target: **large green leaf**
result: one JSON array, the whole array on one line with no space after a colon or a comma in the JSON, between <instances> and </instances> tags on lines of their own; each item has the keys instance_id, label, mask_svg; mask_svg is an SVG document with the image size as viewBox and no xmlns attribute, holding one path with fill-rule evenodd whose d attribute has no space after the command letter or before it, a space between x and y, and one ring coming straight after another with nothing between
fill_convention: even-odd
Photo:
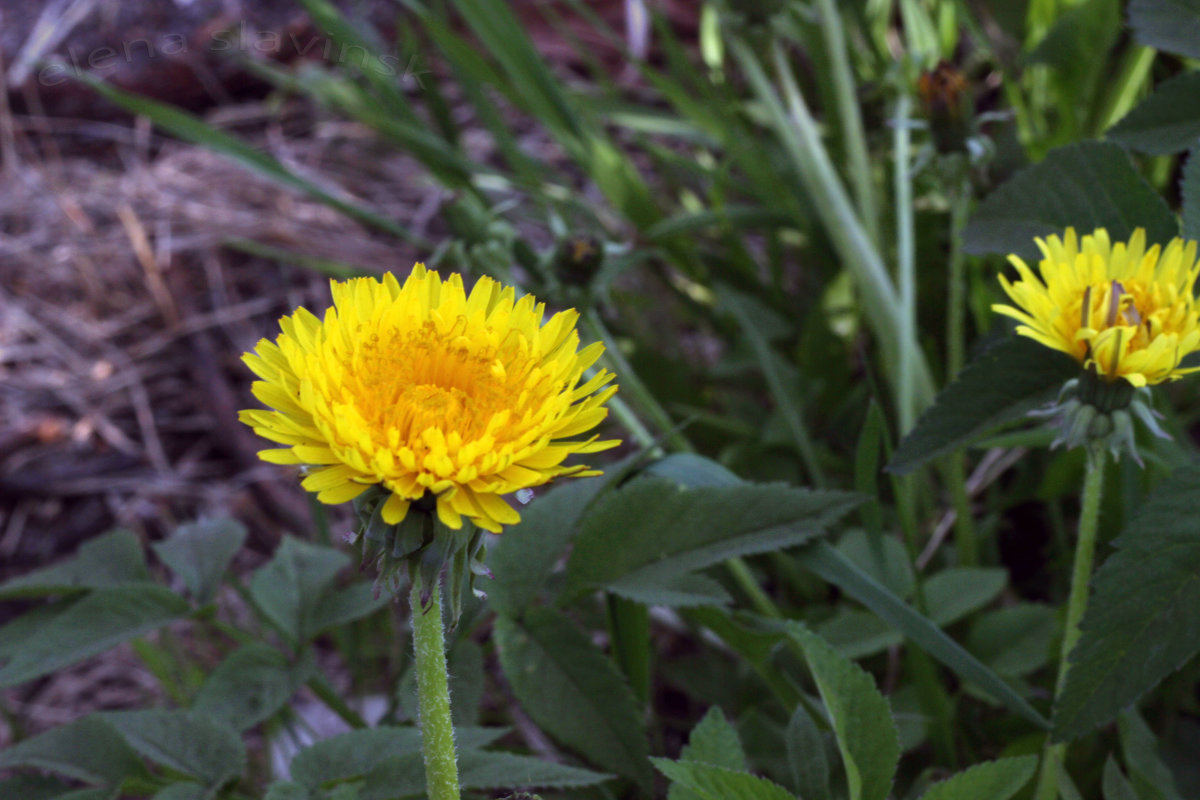
<instances>
[{"instance_id":1,"label":"large green leaf","mask_svg":"<svg viewBox=\"0 0 1200 800\"><path fill-rule=\"evenodd\" d=\"M54 565L22 575L0 584L0 599L53 595L121 585L126 583L150 581L150 575L146 566L141 542L135 534L127 530L116 530L81 544L74 556Z\"/></svg>"},{"instance_id":2,"label":"large green leaf","mask_svg":"<svg viewBox=\"0 0 1200 800\"><path fill-rule=\"evenodd\" d=\"M661 758L653 758L654 766L672 781L672 787L682 785L702 800L797 800L792 794L782 787L766 779L743 772L701 762L673 761Z\"/></svg>"},{"instance_id":3,"label":"large green leaf","mask_svg":"<svg viewBox=\"0 0 1200 800\"><path fill-rule=\"evenodd\" d=\"M90 783L117 786L126 778L148 776L145 766L119 733L109 724L96 716L88 716L74 722L54 728L0 750L0 770L22 767L45 770Z\"/></svg>"},{"instance_id":4,"label":"large green leaf","mask_svg":"<svg viewBox=\"0 0 1200 800\"><path fill-rule=\"evenodd\" d=\"M103 713L101 717L118 731L134 749L153 762L197 778L215 788L240 775L245 767L246 751L240 736L229 726L199 713L179 710L152 709Z\"/></svg>"},{"instance_id":5,"label":"large green leaf","mask_svg":"<svg viewBox=\"0 0 1200 800\"><path fill-rule=\"evenodd\" d=\"M1200 0L1131 0L1128 11L1130 24L1138 41L1144 45L1193 58L1200 58Z\"/></svg>"},{"instance_id":6,"label":"large green leaf","mask_svg":"<svg viewBox=\"0 0 1200 800\"><path fill-rule=\"evenodd\" d=\"M521 522L506 531L488 551L487 562L495 579L481 586L488 594L490 604L499 613L515 616L538 597L576 530L579 519L605 482L598 480L579 480L563 483L538 498L521 512Z\"/></svg>"},{"instance_id":7,"label":"large green leaf","mask_svg":"<svg viewBox=\"0 0 1200 800\"><path fill-rule=\"evenodd\" d=\"M235 520L222 518L206 520L180 526L171 537L154 545L154 549L159 558L180 576L195 599L202 605L212 602L229 563L242 546L246 536L245 527Z\"/></svg>"},{"instance_id":8,"label":"large green leaf","mask_svg":"<svg viewBox=\"0 0 1200 800\"><path fill-rule=\"evenodd\" d=\"M1114 241L1128 238L1137 227L1145 228L1149 243L1165 243L1179 233L1176 218L1159 195L1137 171L1120 144L1104 142L1081 142L1052 150L1041 162L1023 170L985 198L963 233L964 249L972 254L1015 253L1027 259L1039 257L1033 239L1073 227L1081 235L1105 227Z\"/></svg>"},{"instance_id":9,"label":"large green leaf","mask_svg":"<svg viewBox=\"0 0 1200 800\"><path fill-rule=\"evenodd\" d=\"M231 654L214 669L201 686L193 702L193 709L240 731L262 722L283 707L294 693L310 676L314 668L311 658L307 658L294 665L277 649L263 643L255 642L243 646Z\"/></svg>"},{"instance_id":10,"label":"large green leaf","mask_svg":"<svg viewBox=\"0 0 1200 800\"><path fill-rule=\"evenodd\" d=\"M1038 760L1037 756L1029 755L981 763L932 786L921 796L921 800L961 800L966 797L972 800L1008 800L1026 784L1035 771Z\"/></svg>"},{"instance_id":11,"label":"large green leaf","mask_svg":"<svg viewBox=\"0 0 1200 800\"><path fill-rule=\"evenodd\" d=\"M250 589L251 595L262 612L286 635L294 641L299 641L316 633L312 626L323 596L341 569L351 562L349 557L336 549L310 544L286 535L271 561L255 573L251 580Z\"/></svg>"},{"instance_id":12,"label":"large green leaf","mask_svg":"<svg viewBox=\"0 0 1200 800\"><path fill-rule=\"evenodd\" d=\"M155 629L188 612L189 606L184 599L164 588L150 584L131 584L95 590L50 620L45 627L35 635L29 637L0 671L0 687L11 686L33 679L102 652L122 642Z\"/></svg>"},{"instance_id":13,"label":"large green leaf","mask_svg":"<svg viewBox=\"0 0 1200 800\"><path fill-rule=\"evenodd\" d=\"M1200 79L1200 71L1183 72L1158 86L1154 93L1141 102L1106 133L1108 137L1139 151L1156 155L1171 154L1192 148L1200 139Z\"/></svg>"},{"instance_id":14,"label":"large green leaf","mask_svg":"<svg viewBox=\"0 0 1200 800\"><path fill-rule=\"evenodd\" d=\"M862 498L851 493L802 489L779 484L745 484L687 489L665 479L644 476L601 498L584 521L567 567L567 597L599 588L637 600L646 598L651 587L677 590L679 577L735 557L781 549L808 541L859 504Z\"/></svg>"},{"instance_id":15,"label":"large green leaf","mask_svg":"<svg viewBox=\"0 0 1200 800\"><path fill-rule=\"evenodd\" d=\"M1075 738L1108 721L1200 650L1200 626L1195 624L1196 609L1200 607L1200 537L1196 536L1195 511L1200 501L1200 465L1191 465L1178 469L1156 488L1114 544L1116 552L1107 559L1092 581L1093 593L1081 624L1082 634L1070 656L1071 666L1054 714L1054 738L1060 741Z\"/></svg>"},{"instance_id":16,"label":"large green leaf","mask_svg":"<svg viewBox=\"0 0 1200 800\"><path fill-rule=\"evenodd\" d=\"M963 648L932 622L869 576L825 542L816 542L798 550L795 555L798 562L864 605L901 632L915 644L963 678L973 682L1012 711L1040 728L1049 729L1050 723L1004 680Z\"/></svg>"},{"instance_id":17,"label":"large green leaf","mask_svg":"<svg viewBox=\"0 0 1200 800\"><path fill-rule=\"evenodd\" d=\"M649 787L652 777L647 760L649 749L634 695L611 660L595 647L590 638L562 613L548 607L532 607L520 621L503 616L497 617L495 634L503 670L523 708L544 730L594 763Z\"/></svg>"},{"instance_id":18,"label":"large green leaf","mask_svg":"<svg viewBox=\"0 0 1200 800\"><path fill-rule=\"evenodd\" d=\"M923 413L912 430L901 442L888 467L889 472L907 474L927 461L965 446L1004 425L1024 418L1031 411L1053 400L1064 383L1079 374L1081 367L1068 356L1050 349L1026 337L1012 336L1001 340L964 368L958 376L937 395L932 406Z\"/></svg>"},{"instance_id":19,"label":"large green leaf","mask_svg":"<svg viewBox=\"0 0 1200 800\"><path fill-rule=\"evenodd\" d=\"M837 654L833 647L801 624L790 621L787 625L788 633L801 647L829 716L837 739L846 773L850 800L885 800L890 791L900 754L898 737L887 701L880 693L872 677L852 662Z\"/></svg>"},{"instance_id":20,"label":"large green leaf","mask_svg":"<svg viewBox=\"0 0 1200 800\"><path fill-rule=\"evenodd\" d=\"M1182 209L1182 232L1184 237L1195 240L1200 239L1200 145L1190 151L1181 181Z\"/></svg>"}]
</instances>

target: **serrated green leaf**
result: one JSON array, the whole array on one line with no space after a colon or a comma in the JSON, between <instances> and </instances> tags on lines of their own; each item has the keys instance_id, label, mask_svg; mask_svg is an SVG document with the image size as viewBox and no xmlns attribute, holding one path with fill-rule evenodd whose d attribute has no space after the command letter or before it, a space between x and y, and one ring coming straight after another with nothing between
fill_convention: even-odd
<instances>
[{"instance_id":1,"label":"serrated green leaf","mask_svg":"<svg viewBox=\"0 0 1200 800\"><path fill-rule=\"evenodd\" d=\"M412 754L421 759L421 733L416 727L382 726L375 728L354 730L320 741L301 751L293 759L289 767L292 780L312 790L366 776L389 759ZM456 747L462 752L482 748L508 732L506 728L471 728L455 728Z\"/></svg>"},{"instance_id":2,"label":"serrated green leaf","mask_svg":"<svg viewBox=\"0 0 1200 800\"><path fill-rule=\"evenodd\" d=\"M1043 717L1019 694L993 671L964 649L931 621L917 612L860 569L825 542L816 542L797 551L795 557L799 563L862 604L900 631L915 644L963 678L974 683L1018 715L1043 729L1049 729L1050 723Z\"/></svg>"},{"instance_id":3,"label":"serrated green leaf","mask_svg":"<svg viewBox=\"0 0 1200 800\"><path fill-rule=\"evenodd\" d=\"M599 499L583 522L567 567L566 597L576 596L600 587L623 595L622 588L670 585L679 576L717 564L729 558L779 549L809 541L859 504L862 498L851 493L802 489L780 484L745 484L687 489L663 478L641 477Z\"/></svg>"},{"instance_id":4,"label":"serrated green leaf","mask_svg":"<svg viewBox=\"0 0 1200 800\"><path fill-rule=\"evenodd\" d=\"M460 781L463 789L503 789L516 787L549 789L554 788L577 788L594 785L612 779L614 776L582 768L550 762L537 758L510 753L476 750L464 751L460 758Z\"/></svg>"},{"instance_id":5,"label":"serrated green leaf","mask_svg":"<svg viewBox=\"0 0 1200 800\"><path fill-rule=\"evenodd\" d=\"M1200 241L1200 146L1192 148L1188 156L1181 180L1182 210L1182 235L1186 238Z\"/></svg>"},{"instance_id":6,"label":"serrated green leaf","mask_svg":"<svg viewBox=\"0 0 1200 800\"><path fill-rule=\"evenodd\" d=\"M804 706L800 704L796 706L786 730L785 739L793 786L802 790L804 800L833 800L830 765L827 756L824 736Z\"/></svg>"},{"instance_id":7,"label":"serrated green leaf","mask_svg":"<svg viewBox=\"0 0 1200 800\"><path fill-rule=\"evenodd\" d=\"M967 637L968 649L1001 675L1018 676L1027 675L1045 666L1050 660L1059 625L1057 610L1051 606L1038 604L1019 604L982 615L973 622Z\"/></svg>"},{"instance_id":8,"label":"serrated green leaf","mask_svg":"<svg viewBox=\"0 0 1200 800\"><path fill-rule=\"evenodd\" d=\"M729 723L719 707L713 705L705 715L690 732L688 742L680 752L679 762L696 762L744 772L747 768L745 756L737 732ZM682 784L676 783L670 786L667 800L696 800L700 796Z\"/></svg>"},{"instance_id":9,"label":"serrated green leaf","mask_svg":"<svg viewBox=\"0 0 1200 800\"><path fill-rule=\"evenodd\" d=\"M652 582L644 582L635 576L616 580L606 585L606 590L629 600L649 606L685 607L729 604L732 599L718 581L701 574L656 576Z\"/></svg>"},{"instance_id":10,"label":"serrated green leaf","mask_svg":"<svg viewBox=\"0 0 1200 800\"><path fill-rule=\"evenodd\" d=\"M0 770L23 767L45 770L90 783L117 786L124 780L131 777L142 778L149 776L144 765L120 734L108 723L93 715L50 730L0 750Z\"/></svg>"},{"instance_id":11,"label":"serrated green leaf","mask_svg":"<svg viewBox=\"0 0 1200 800\"><path fill-rule=\"evenodd\" d=\"M1200 138L1200 71L1183 72L1158 86L1150 96L1144 99L1106 133L1107 137L1141 152L1157 155L1171 154L1192 148Z\"/></svg>"},{"instance_id":12,"label":"serrated green leaf","mask_svg":"<svg viewBox=\"0 0 1200 800\"><path fill-rule=\"evenodd\" d=\"M162 561L182 578L189 591L199 604L205 605L213 601L222 578L230 562L243 545L247 529L234 519L210 519L180 526L168 539L153 545L155 552Z\"/></svg>"},{"instance_id":13,"label":"serrated green leaf","mask_svg":"<svg viewBox=\"0 0 1200 800\"><path fill-rule=\"evenodd\" d=\"M1102 778L1102 787L1104 800L1140 800L1132 785L1122 772L1110 753L1105 762Z\"/></svg>"},{"instance_id":14,"label":"serrated green leaf","mask_svg":"<svg viewBox=\"0 0 1200 800\"><path fill-rule=\"evenodd\" d=\"M255 602L267 617L286 635L294 641L300 641L313 634L311 621L322 597L341 569L349 563L349 557L335 549L306 543L287 535L268 564L258 570L251 579L250 592Z\"/></svg>"},{"instance_id":15,"label":"serrated green leaf","mask_svg":"<svg viewBox=\"0 0 1200 800\"><path fill-rule=\"evenodd\" d=\"M677 762L655 757L652 761L656 768L670 779L673 785L682 785L703 800L797 800L792 794L782 787L766 779L757 777L748 773L697 762Z\"/></svg>"},{"instance_id":16,"label":"serrated green leaf","mask_svg":"<svg viewBox=\"0 0 1200 800\"><path fill-rule=\"evenodd\" d=\"M932 406L923 413L910 433L903 439L887 469L895 474L906 474L932 459L960 448L1006 424L1022 419L1032 410L1053 401L1064 383L1079 374L1081 368L1072 358L1024 337L1012 336L1000 341L971 363L937 395Z\"/></svg>"},{"instance_id":17,"label":"serrated green leaf","mask_svg":"<svg viewBox=\"0 0 1200 800\"><path fill-rule=\"evenodd\" d=\"M0 599L54 595L132 583L150 581L150 575L146 566L141 540L129 530L116 530L81 544L75 555L57 564L22 575L0 584Z\"/></svg>"},{"instance_id":18,"label":"serrated green leaf","mask_svg":"<svg viewBox=\"0 0 1200 800\"><path fill-rule=\"evenodd\" d=\"M464 638L456 643L448 656L449 684L450 694L453 699L451 713L455 726L471 726L478 722L481 704L484 698L485 684L485 673L483 648L472 640Z\"/></svg>"},{"instance_id":19,"label":"serrated green leaf","mask_svg":"<svg viewBox=\"0 0 1200 800\"><path fill-rule=\"evenodd\" d=\"M972 800L1008 800L1026 784L1035 771L1038 761L1037 755L1018 756L978 764L946 780L933 785L921 796L921 800L961 800L966 797Z\"/></svg>"},{"instance_id":20,"label":"serrated green leaf","mask_svg":"<svg viewBox=\"0 0 1200 800\"><path fill-rule=\"evenodd\" d=\"M1178 222L1166 204L1134 167L1125 151L1119 144L1104 142L1081 142L1052 150L1042 161L1021 171L984 199L963 233L964 249L971 254L1015 253L1029 260L1039 257L1033 237L1062 232L1066 227L1074 227L1080 235L1105 227L1113 241L1126 240L1138 226L1146 229L1148 243L1165 243L1178 234Z\"/></svg>"},{"instance_id":21,"label":"serrated green leaf","mask_svg":"<svg viewBox=\"0 0 1200 800\"><path fill-rule=\"evenodd\" d=\"M1128 7L1129 22L1138 41L1144 45L1193 58L1200 58L1200 0L1132 0Z\"/></svg>"},{"instance_id":22,"label":"serrated green leaf","mask_svg":"<svg viewBox=\"0 0 1200 800\"><path fill-rule=\"evenodd\" d=\"M192 711L152 709L132 711L106 712L100 715L103 720L113 726L137 752L156 763L197 778L210 787L215 788L240 775L245 767L246 751L240 736L228 725Z\"/></svg>"},{"instance_id":23,"label":"serrated green leaf","mask_svg":"<svg viewBox=\"0 0 1200 800\"><path fill-rule=\"evenodd\" d=\"M840 656L827 642L799 623L789 622L786 626L787 632L802 648L835 732L846 773L850 800L885 800L890 790L900 755L898 737L887 701L879 692L872 677L852 662Z\"/></svg>"},{"instance_id":24,"label":"serrated green leaf","mask_svg":"<svg viewBox=\"0 0 1200 800\"><path fill-rule=\"evenodd\" d=\"M189 611L187 602L167 589L150 584L129 584L110 588L96 589L53 618L37 635L29 637L0 671L0 687L12 686L41 676L105 651L122 642L162 626Z\"/></svg>"},{"instance_id":25,"label":"serrated green leaf","mask_svg":"<svg viewBox=\"0 0 1200 800\"><path fill-rule=\"evenodd\" d=\"M1067 679L1054 711L1054 739L1062 741L1078 737L1112 718L1200 650L1200 627L1194 624L1196 608L1200 607L1200 538L1195 535L1194 512L1200 500L1200 464L1179 468L1156 488L1113 544L1116 549L1092 580L1093 593L1083 619L1080 640L1071 654Z\"/></svg>"},{"instance_id":26,"label":"serrated green leaf","mask_svg":"<svg viewBox=\"0 0 1200 800\"><path fill-rule=\"evenodd\" d=\"M497 617L495 634L503 670L523 708L544 730L594 763L648 787L652 778L647 760L649 749L634 695L610 659L600 652L583 632L562 613L548 607L532 607L520 622L504 616Z\"/></svg>"}]
</instances>

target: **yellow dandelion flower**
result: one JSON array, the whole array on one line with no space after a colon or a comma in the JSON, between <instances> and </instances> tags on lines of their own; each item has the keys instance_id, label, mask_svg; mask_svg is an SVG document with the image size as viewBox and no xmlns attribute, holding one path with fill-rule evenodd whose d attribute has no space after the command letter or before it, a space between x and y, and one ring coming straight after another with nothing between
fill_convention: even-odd
<instances>
[{"instance_id":1,"label":"yellow dandelion flower","mask_svg":"<svg viewBox=\"0 0 1200 800\"><path fill-rule=\"evenodd\" d=\"M283 331L273 344L264 338L242 360L262 379L253 384L253 394L273 410L244 410L239 417L260 435L286 447L259 452L265 462L305 465L304 487L326 503L343 503L377 484L391 492L382 510L385 523L399 524L413 501L435 495L438 518L449 528L460 529L464 515L481 528L497 533L520 516L500 495L543 484L559 476L600 474L563 463L570 454L600 451L618 445L617 440L567 440L595 428L608 414L604 402L614 394L613 375L603 369L581 384L585 372L604 351L599 342L579 350L576 310L562 311L543 323L544 305L483 276L467 294L460 274L444 280L418 263L403 285L391 274L331 283L334 306L320 319L302 307L279 322Z\"/></svg>"},{"instance_id":2,"label":"yellow dandelion flower","mask_svg":"<svg viewBox=\"0 0 1200 800\"><path fill-rule=\"evenodd\" d=\"M1128 242L1111 243L1106 229L1098 229L1078 240L1075 231L1069 227L1061 239L1056 235L1035 239L1043 257L1038 266L1040 278L1016 255L1008 257L1021 277L1014 284L1001 274L1000 281L1015 306L995 304L993 310L1018 320L1017 332L1070 355L1102 379L1111 382L1121 377L1136 388L1176 379L1194 370L1179 367L1182 358L1200 346L1200 312L1192 291L1200 271L1196 242L1175 238L1163 249L1157 244L1147 249L1144 229L1137 229Z\"/></svg>"}]
</instances>

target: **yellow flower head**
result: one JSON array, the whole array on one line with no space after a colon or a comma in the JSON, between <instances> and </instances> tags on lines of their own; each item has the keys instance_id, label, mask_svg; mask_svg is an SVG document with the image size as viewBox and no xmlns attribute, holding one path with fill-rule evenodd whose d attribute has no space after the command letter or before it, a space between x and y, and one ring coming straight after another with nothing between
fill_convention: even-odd
<instances>
[{"instance_id":1,"label":"yellow flower head","mask_svg":"<svg viewBox=\"0 0 1200 800\"><path fill-rule=\"evenodd\" d=\"M282 332L273 344L264 339L242 359L262 380L253 383L254 396L274 410L244 410L239 417L260 435L285 447L258 453L267 462L308 466L303 486L327 504L347 502L375 484L391 492L382 510L385 523L400 523L412 503L429 493L436 498L437 516L449 528L460 529L464 515L481 528L497 533L520 516L501 496L564 475L596 475L582 466L563 466L568 455L600 451L618 445L616 440L563 441L594 428L608 413L602 404L617 391L605 369L581 384L582 375L604 351L600 342L580 350L574 309L558 313L543 323L544 305L483 276L467 295L460 274L444 280L418 263L402 286L393 275L331 283L334 304L321 320L304 308L280 320Z\"/></svg>"},{"instance_id":2,"label":"yellow flower head","mask_svg":"<svg viewBox=\"0 0 1200 800\"><path fill-rule=\"evenodd\" d=\"M1070 355L1109 383L1121 377L1136 388L1176 379L1195 370L1179 368L1182 358L1200 346L1200 313L1192 291L1199 271L1196 242L1175 238L1162 250L1158 244L1146 249L1145 230L1138 228L1128 242L1111 243L1106 229L1099 229L1079 240L1069 227L1062 239L1055 235L1035 240L1043 256L1038 266L1040 280L1017 255L1008 257L1021 277L1015 284L1000 276L1003 287L1016 306L994 304L993 310L1018 320L1017 332Z\"/></svg>"}]
</instances>

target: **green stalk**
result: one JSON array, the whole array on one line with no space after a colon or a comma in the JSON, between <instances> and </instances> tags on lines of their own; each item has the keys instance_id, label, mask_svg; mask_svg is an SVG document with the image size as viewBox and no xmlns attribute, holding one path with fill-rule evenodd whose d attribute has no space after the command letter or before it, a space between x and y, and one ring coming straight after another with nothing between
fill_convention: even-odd
<instances>
[{"instance_id":1,"label":"green stalk","mask_svg":"<svg viewBox=\"0 0 1200 800\"><path fill-rule=\"evenodd\" d=\"M840 257L854 279L865 306L865 317L879 341L894 389L898 391L899 377L896 370L902 350L912 348L914 407L921 408L933 398L933 382L917 341L906 340L896 290L880 255L858 217L821 138L817 125L792 75L785 55L777 42L772 45L773 62L787 105L771 84L758 61L758 55L735 39L733 46L748 81L755 91L803 182Z\"/></svg>"},{"instance_id":2,"label":"green stalk","mask_svg":"<svg viewBox=\"0 0 1200 800\"><path fill-rule=\"evenodd\" d=\"M448 677L443 630L440 586L431 586L429 607L422 608L422 588L419 574L414 569L410 597L417 678L419 716L426 776L426 795L429 800L461 800L448 687Z\"/></svg>"},{"instance_id":3,"label":"green stalk","mask_svg":"<svg viewBox=\"0 0 1200 800\"><path fill-rule=\"evenodd\" d=\"M1099 445L1092 445L1081 498L1081 508L1071 586L1067 609L1066 628L1060 652L1059 669L1055 690L1055 700L1061 695L1069 670L1069 656L1080 636L1079 625L1086 609L1089 581L1092 573L1103 481L1105 451ZM1057 765L1063 761L1066 751L1066 743L1051 745L1048 740L1044 750L1035 798L1039 800L1055 800L1058 796Z\"/></svg>"},{"instance_id":4,"label":"green stalk","mask_svg":"<svg viewBox=\"0 0 1200 800\"><path fill-rule=\"evenodd\" d=\"M896 210L897 260L897 279L900 309L900 329L901 341L907 344L900 349L899 384L897 403L901 436L912 430L918 409L915 391L915 359L921 354L916 345L916 290L914 224L911 178L909 168L910 155L909 100L906 89L901 87L897 98L893 123L894 193Z\"/></svg>"},{"instance_id":5,"label":"green stalk","mask_svg":"<svg viewBox=\"0 0 1200 800\"><path fill-rule=\"evenodd\" d=\"M848 58L841 19L833 0L817 0L823 38L826 44L846 151L850 176L860 217L869 238L875 243L879 243L878 217L874 195L864 129L851 66Z\"/></svg>"},{"instance_id":6,"label":"green stalk","mask_svg":"<svg viewBox=\"0 0 1200 800\"><path fill-rule=\"evenodd\" d=\"M947 381L959 374L965 363L965 317L966 307L965 266L962 247L962 232L966 225L970 203L970 185L966 167L962 164L962 174L954 183L949 195L951 218L947 311ZM962 566L976 566L978 562L978 547L966 484L965 456L961 451L947 458L946 478L956 515L954 530L958 562Z\"/></svg>"}]
</instances>

